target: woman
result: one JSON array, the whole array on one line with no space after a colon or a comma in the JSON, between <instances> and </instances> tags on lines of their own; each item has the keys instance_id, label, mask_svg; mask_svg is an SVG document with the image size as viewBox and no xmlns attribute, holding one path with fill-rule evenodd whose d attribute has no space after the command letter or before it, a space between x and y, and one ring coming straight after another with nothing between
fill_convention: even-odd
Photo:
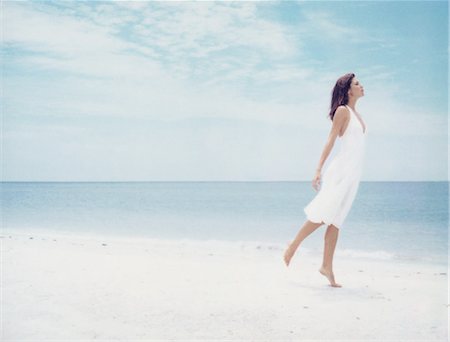
<instances>
[{"instance_id":1,"label":"woman","mask_svg":"<svg viewBox=\"0 0 450 342\"><path fill-rule=\"evenodd\" d=\"M323 186L313 199L304 209L307 219L303 226L284 254L284 260L287 266L301 242L309 235L324 223L328 226L325 235L325 241L323 263L319 271L322 275L326 276L333 287L342 287L335 280L332 267L333 257L339 231L350 209L358 189L364 157L364 150L367 128L355 107L357 100L365 94L362 86L353 73L348 73L338 79L332 92L331 107L329 116L332 121L332 127L312 183L313 188L317 191L321 181L321 170L334 145L337 136L341 139L341 146L339 152L333 159L323 174Z\"/></svg>"}]
</instances>

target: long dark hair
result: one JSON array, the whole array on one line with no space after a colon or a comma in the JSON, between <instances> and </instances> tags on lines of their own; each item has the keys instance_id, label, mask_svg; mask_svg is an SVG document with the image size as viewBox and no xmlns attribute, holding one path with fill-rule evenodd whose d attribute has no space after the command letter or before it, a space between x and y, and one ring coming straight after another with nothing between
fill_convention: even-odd
<instances>
[{"instance_id":1,"label":"long dark hair","mask_svg":"<svg viewBox=\"0 0 450 342\"><path fill-rule=\"evenodd\" d=\"M356 75L353 73L347 73L339 78L336 82L332 92L332 96L330 109L329 116L331 120L333 120L335 112L340 105L347 105L349 100L348 95L348 91L351 85L352 80Z\"/></svg>"}]
</instances>

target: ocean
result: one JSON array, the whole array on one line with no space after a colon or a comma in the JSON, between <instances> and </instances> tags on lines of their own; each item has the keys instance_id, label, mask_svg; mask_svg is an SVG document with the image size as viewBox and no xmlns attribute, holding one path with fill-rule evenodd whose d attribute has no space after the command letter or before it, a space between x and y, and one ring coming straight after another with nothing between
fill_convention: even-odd
<instances>
[{"instance_id":1,"label":"ocean","mask_svg":"<svg viewBox=\"0 0 450 342\"><path fill-rule=\"evenodd\" d=\"M90 236L122 236L137 238L236 241L258 247L264 246L280 250L280 256L287 245L295 236L306 219L303 209L316 193L309 182L5 182L1 183L1 205L2 235L20 232L47 231L62 233L73 233ZM448 211L449 207L448 182L361 182L353 205L339 233L335 256L343 255L358 258L379 259L397 261L448 264ZM326 226L322 226L303 241L300 247L311 253L322 253Z\"/></svg>"}]
</instances>

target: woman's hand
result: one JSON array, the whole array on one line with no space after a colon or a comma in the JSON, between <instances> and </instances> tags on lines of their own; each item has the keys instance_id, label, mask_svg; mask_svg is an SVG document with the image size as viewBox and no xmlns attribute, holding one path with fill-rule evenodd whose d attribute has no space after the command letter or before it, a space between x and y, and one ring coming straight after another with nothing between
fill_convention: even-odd
<instances>
[{"instance_id":1,"label":"woman's hand","mask_svg":"<svg viewBox=\"0 0 450 342\"><path fill-rule=\"evenodd\" d=\"M313 188L314 188L317 192L321 184L321 171L319 170L317 170L313 180L312 183Z\"/></svg>"}]
</instances>

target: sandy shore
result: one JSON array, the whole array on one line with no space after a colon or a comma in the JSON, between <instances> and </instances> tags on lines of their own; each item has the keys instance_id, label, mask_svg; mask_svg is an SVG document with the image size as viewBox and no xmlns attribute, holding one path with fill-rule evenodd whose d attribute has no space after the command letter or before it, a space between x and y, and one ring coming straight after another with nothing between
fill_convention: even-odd
<instances>
[{"instance_id":1,"label":"sandy shore","mask_svg":"<svg viewBox=\"0 0 450 342\"><path fill-rule=\"evenodd\" d=\"M318 270L322 261L320 256L307 255L300 247L288 268L282 263L283 249L261 244L210 241L206 242L84 237L78 236L28 233L3 233L1 238L2 256L2 308L3 340L95 339L226 340L359 340L397 341L402 340L448 340L448 297L447 266L411 264L340 257L335 256L334 269L337 282L342 284L343 288L332 288Z\"/></svg>"}]
</instances>

